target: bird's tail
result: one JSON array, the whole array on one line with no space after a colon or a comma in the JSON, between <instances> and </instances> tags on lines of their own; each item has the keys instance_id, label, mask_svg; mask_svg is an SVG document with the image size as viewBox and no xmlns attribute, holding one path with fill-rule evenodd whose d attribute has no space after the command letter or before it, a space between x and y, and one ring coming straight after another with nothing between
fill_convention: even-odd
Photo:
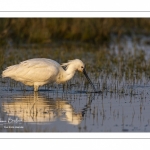
<instances>
[{"instance_id":1,"label":"bird's tail","mask_svg":"<svg viewBox=\"0 0 150 150\"><path fill-rule=\"evenodd\" d=\"M14 66L11 66L5 69L2 73L2 78L9 77L13 76L15 72L16 68L16 65L12 65Z\"/></svg>"}]
</instances>

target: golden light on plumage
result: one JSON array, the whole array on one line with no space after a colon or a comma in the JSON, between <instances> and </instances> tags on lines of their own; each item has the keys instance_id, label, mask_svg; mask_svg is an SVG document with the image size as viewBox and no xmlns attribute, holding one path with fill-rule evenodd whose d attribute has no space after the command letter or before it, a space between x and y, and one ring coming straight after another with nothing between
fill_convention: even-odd
<instances>
[{"instance_id":1,"label":"golden light on plumage","mask_svg":"<svg viewBox=\"0 0 150 150\"><path fill-rule=\"evenodd\" d=\"M85 70L85 66L83 62L81 60L77 59L71 60L67 62L69 63L64 63L61 65L55 61L50 59L42 58L33 58L35 59L30 59L22 62L16 65L10 66L7 68L2 73L2 77L9 77L15 80L23 83L26 85L30 86L34 86L34 91L38 91L38 88L43 85L49 83L59 83L57 84L63 83L71 79L74 75L76 71L78 71L83 72L89 82L90 82L95 92L96 90L94 86L88 76ZM66 70L63 69L62 66L66 67Z\"/></svg>"}]
</instances>

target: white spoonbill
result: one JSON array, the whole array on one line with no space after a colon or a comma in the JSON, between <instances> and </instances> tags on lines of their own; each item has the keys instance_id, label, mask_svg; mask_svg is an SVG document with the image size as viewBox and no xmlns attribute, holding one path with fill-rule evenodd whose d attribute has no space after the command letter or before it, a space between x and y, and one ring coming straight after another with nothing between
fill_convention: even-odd
<instances>
[{"instance_id":1,"label":"white spoonbill","mask_svg":"<svg viewBox=\"0 0 150 150\"><path fill-rule=\"evenodd\" d=\"M39 86L43 86L44 84L51 83L55 83L53 82L59 83L57 84L63 83L71 79L74 75L77 70L83 73L89 82L92 86L95 92L96 92L96 90L90 79L87 74L85 70L85 66L83 62L81 60L77 59L71 60L67 62L69 63L64 63L61 65L55 61L50 59L42 58L33 58L35 59L30 59L22 62L16 65L10 66L7 68L2 73L2 77L9 77L15 80L23 83L26 85L30 86L34 86L34 91L38 91ZM65 70L60 66L65 66L66 68Z\"/></svg>"}]
</instances>

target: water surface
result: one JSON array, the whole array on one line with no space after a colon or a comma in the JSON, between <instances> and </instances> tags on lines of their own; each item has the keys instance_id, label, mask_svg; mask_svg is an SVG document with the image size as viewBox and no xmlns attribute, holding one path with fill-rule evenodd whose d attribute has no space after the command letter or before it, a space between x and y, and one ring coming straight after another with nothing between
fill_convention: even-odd
<instances>
[{"instance_id":1,"label":"water surface","mask_svg":"<svg viewBox=\"0 0 150 150\"><path fill-rule=\"evenodd\" d=\"M119 42L113 41L110 45L110 53L108 50L108 59L100 50L96 53L91 51L87 52L80 50L76 52L64 55L61 46L61 51L57 56L55 51L54 53L60 62L59 56L60 53L62 60L63 59L68 59L74 55L79 56L87 62L87 68L89 75L97 90L101 91L101 93L93 93L92 89L82 74L77 73L73 79L64 85L46 85L40 88L39 92L34 93L32 88L10 79L4 79L0 78L0 131L3 132L150 132L150 92L149 71L148 67L149 61L149 54L150 45L145 44L145 40L150 40L147 38L142 38L138 43L136 40L125 38ZM14 50L13 48L8 50L6 55L9 60L13 56L12 60L18 56L17 62L22 59L22 51ZM31 51L26 48L24 59L27 57L46 55L46 50L40 51ZM12 51L19 52L12 56ZM89 65L93 65L91 69ZM107 54L106 50L103 51ZM63 54L64 58L62 58Z\"/></svg>"}]
</instances>

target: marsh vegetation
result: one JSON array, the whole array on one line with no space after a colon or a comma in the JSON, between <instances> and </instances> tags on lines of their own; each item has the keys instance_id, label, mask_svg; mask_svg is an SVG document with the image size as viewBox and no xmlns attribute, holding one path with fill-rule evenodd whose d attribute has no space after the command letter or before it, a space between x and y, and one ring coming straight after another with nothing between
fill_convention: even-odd
<instances>
[{"instance_id":1,"label":"marsh vegetation","mask_svg":"<svg viewBox=\"0 0 150 150\"><path fill-rule=\"evenodd\" d=\"M43 57L53 59L60 63L68 62L66 61L77 58L81 59L86 65L86 69L96 88L102 92L100 93L93 93L92 88L81 73L76 73L75 77L63 85L48 84L40 88L38 94L35 94L32 87L27 87L20 83L10 79L4 79L0 78L0 119L4 121L11 117L14 120L23 120L16 124L12 122L13 126L20 126L20 128L5 128L6 124L0 122L0 131L3 132L143 132L150 131L150 118L149 114L150 110L150 59L150 38L146 35L137 34L138 28L135 28L135 33L131 35L126 28L127 35L122 35L125 31L124 29L121 33L116 29L116 34L109 34L109 32L104 30L104 26L98 30L105 33L109 38L108 42L104 37L101 37L106 43L101 41L94 33L94 31L90 32L94 38L94 42L87 38L88 44L80 35L79 28L75 29L69 28L66 22L66 26L60 21L64 20L60 18L59 22L64 25L64 32L69 29L77 35L77 37L74 34L74 40L70 40L71 35L67 35L70 33L63 34L62 29L57 31L62 37L58 37L58 41L50 42L43 42L40 40L36 43L26 30L27 41L23 44L19 39L19 44L14 43L15 39L11 42L6 37L6 44L2 45L0 49L0 73L8 66L13 65L27 59ZM141 23L138 19L133 19L130 25L127 23L130 30L132 25L138 23L139 27L143 25L144 18ZM146 20L147 25L142 32L148 31L148 25L149 19ZM48 32L48 35L51 36L51 40L55 40L54 35ZM63 19L66 21L73 23L73 19ZM21 32L22 41L26 37ZM31 28L34 36L35 32L31 24ZM90 23L94 22L97 19L91 19ZM43 28L41 32L45 33L46 28ZM56 22L59 20L51 19L52 22ZM109 20L101 19L103 23ZM80 22L83 19L78 19L76 23ZM21 30L19 25L18 36ZM63 41L60 39L64 36L66 36ZM44 27L44 22L42 19L41 23ZM91 26L86 28L91 31ZM93 31L99 28L93 27ZM82 22L89 22L86 19ZM96 21L96 25L98 26L98 21ZM9 23L12 25L13 20ZM27 28L23 27L23 31ZM100 32L96 34L100 36ZM113 22L115 20L109 19ZM29 22L34 20L37 23L34 19L29 21ZM78 36L82 39L77 38Z\"/></svg>"}]
</instances>

